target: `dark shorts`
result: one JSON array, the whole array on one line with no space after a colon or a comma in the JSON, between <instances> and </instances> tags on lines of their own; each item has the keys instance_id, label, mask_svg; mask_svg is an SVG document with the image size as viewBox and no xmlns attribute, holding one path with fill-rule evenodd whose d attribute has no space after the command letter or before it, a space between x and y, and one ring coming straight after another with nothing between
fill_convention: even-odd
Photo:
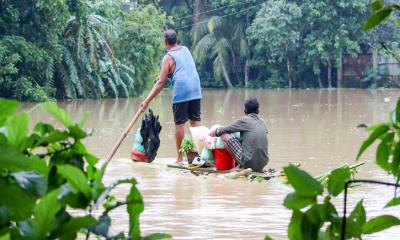
<instances>
[{"instance_id":1,"label":"dark shorts","mask_svg":"<svg viewBox=\"0 0 400 240\"><path fill-rule=\"evenodd\" d=\"M226 143L229 149L234 156L236 161L241 165L243 164L243 148L240 142L237 138L231 137Z\"/></svg>"},{"instance_id":2,"label":"dark shorts","mask_svg":"<svg viewBox=\"0 0 400 240\"><path fill-rule=\"evenodd\" d=\"M190 101L173 104L173 112L175 124L178 125L186 123L189 119L193 121L201 121L201 99L195 99L197 100L192 100Z\"/></svg>"}]
</instances>

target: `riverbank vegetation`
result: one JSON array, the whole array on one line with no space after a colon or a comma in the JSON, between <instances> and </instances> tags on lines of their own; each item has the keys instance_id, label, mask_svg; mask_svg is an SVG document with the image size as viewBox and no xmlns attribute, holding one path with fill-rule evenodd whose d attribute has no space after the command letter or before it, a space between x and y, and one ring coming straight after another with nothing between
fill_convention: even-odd
<instances>
[{"instance_id":1,"label":"riverbank vegetation","mask_svg":"<svg viewBox=\"0 0 400 240\"><path fill-rule=\"evenodd\" d=\"M0 96L8 98L14 98L22 100L41 101L57 98L61 99L123 97L135 96L140 95L148 82L152 82L156 76L157 64L163 54L161 29L168 19L152 5L142 5L135 8L121 0L90 1L86 0L59 0L50 2L39 0L25 1L19 0L15 1L3 0L0 5Z\"/></svg>"},{"instance_id":2,"label":"riverbank vegetation","mask_svg":"<svg viewBox=\"0 0 400 240\"><path fill-rule=\"evenodd\" d=\"M203 87L216 88L246 87L251 88L369 87L399 87L398 75L400 71L396 58L400 40L395 20L391 18L371 32L366 33L360 27L372 11L367 0L323 2L315 0L298 1L286 0L273 1L269 0L155 0L126 1L122 0L59 0L50 2L39 0L2 0L0 6L0 96L22 100L39 101L58 99L125 97L140 95L156 78L161 57L164 53L162 30L168 27L177 29L181 43L191 48L201 76Z\"/></svg>"},{"instance_id":3,"label":"riverbank vegetation","mask_svg":"<svg viewBox=\"0 0 400 240\"><path fill-rule=\"evenodd\" d=\"M158 1L158 6L175 19L173 27L179 30L182 43L191 47L198 63L203 85L207 87L237 87L266 88L289 87L305 88L314 87L324 88L331 87L398 87L398 81L388 82L388 78L392 78L390 67L399 67L397 63L386 64L384 58L391 58L398 48L400 40L394 19L390 19L371 32L364 32L361 26L366 20L371 12L368 0L347 1L343 0L325 2L314 0L299 1L293 0L266 1L262 0L241 1L237 0L209 0L179 1Z\"/></svg>"}]
</instances>

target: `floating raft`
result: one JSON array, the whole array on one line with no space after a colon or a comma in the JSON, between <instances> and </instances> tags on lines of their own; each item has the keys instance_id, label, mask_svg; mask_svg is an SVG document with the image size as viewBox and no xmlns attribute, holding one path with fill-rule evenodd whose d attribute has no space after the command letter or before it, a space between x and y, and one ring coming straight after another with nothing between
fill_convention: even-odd
<instances>
[{"instance_id":1,"label":"floating raft","mask_svg":"<svg viewBox=\"0 0 400 240\"><path fill-rule=\"evenodd\" d=\"M244 169L240 171L230 170L223 171L219 171L214 167L198 167L187 165L183 165L167 164L167 167L172 168L190 171L196 175L207 174L224 174L226 178L232 179L236 179L242 177L246 177L250 180L269 180L273 178L278 177L282 175L282 172L279 171L275 169L269 169L266 171L262 173L256 172L252 172L251 169Z\"/></svg>"},{"instance_id":2,"label":"floating raft","mask_svg":"<svg viewBox=\"0 0 400 240\"><path fill-rule=\"evenodd\" d=\"M196 172L213 173L219 173L224 174L232 172L233 171L228 170L224 171L219 171L214 167L194 167L187 165L183 165L167 164L167 167L171 168L175 168L185 170Z\"/></svg>"},{"instance_id":3,"label":"floating raft","mask_svg":"<svg viewBox=\"0 0 400 240\"><path fill-rule=\"evenodd\" d=\"M219 171L214 167L199 167L192 165L179 165L167 163L176 160L171 158L172 159L160 159L157 161L151 163L137 162L134 161L136 164L161 170L171 170L182 171L193 174L197 176L201 176L214 175L222 176L228 179L246 178L250 181L259 181L257 182L267 181L276 178L280 178L283 176L283 172L279 170L272 168L268 169L262 173L256 172L252 172L251 169L246 169L239 171L235 170Z\"/></svg>"}]
</instances>

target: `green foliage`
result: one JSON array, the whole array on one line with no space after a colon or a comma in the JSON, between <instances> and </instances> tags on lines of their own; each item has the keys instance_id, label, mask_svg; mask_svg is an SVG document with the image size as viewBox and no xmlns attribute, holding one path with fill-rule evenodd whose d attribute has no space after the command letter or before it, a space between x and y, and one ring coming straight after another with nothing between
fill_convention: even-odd
<instances>
[{"instance_id":1,"label":"green foliage","mask_svg":"<svg viewBox=\"0 0 400 240\"><path fill-rule=\"evenodd\" d=\"M303 25L305 26L303 31L307 34L302 37L304 44L304 51L301 55L302 63L310 66L314 75L319 78L322 72L321 67L326 67L326 74L329 88L333 86L332 73L332 68L341 66L342 58L342 53L353 54L360 51L360 45L362 41L363 32L360 30L360 26L367 13L367 1L362 0L352 1L346 1L344 0L332 2L325 2L309 0L300 5L304 14L304 19L301 20ZM319 83L320 87L322 87L322 83Z\"/></svg>"},{"instance_id":2,"label":"green foliage","mask_svg":"<svg viewBox=\"0 0 400 240\"><path fill-rule=\"evenodd\" d=\"M212 0L208 1L196 1L195 5L187 1L158 1L158 6L176 19L174 27L179 28L182 43L192 47L193 53L199 64L199 71L204 87L230 87L273 88L288 87L288 83L293 82L293 87L335 87L335 72L342 66L342 55L347 54L354 55L358 53L366 53L380 44L398 44L398 36L394 21L388 21L386 26L380 28L372 34L363 32L360 26L368 17L368 1L364 0L348 1L344 0L336 1L320 1L316 0L296 1L261 1ZM374 87L380 85L365 83L365 87ZM241 33L233 37L233 32Z\"/></svg>"},{"instance_id":3,"label":"green foliage","mask_svg":"<svg viewBox=\"0 0 400 240\"><path fill-rule=\"evenodd\" d=\"M338 239L340 235L341 220L338 215L335 207L331 202L331 198L338 195L343 192L345 181L350 178L350 171L347 165L338 168L326 174L324 178L314 178L304 171L295 166L291 165L285 168L285 173L288 179L288 183L296 190L287 196L284 203L285 207L293 210L292 218L289 225L288 232L289 239L317 239L322 236L326 239ZM360 202L350 215L348 222L351 222L348 227L349 234L347 236L348 238L361 236L361 232L360 227L365 220L365 212L363 209L362 202ZM322 204L316 199L323 199ZM327 182L327 185L321 185L322 182Z\"/></svg>"},{"instance_id":4,"label":"green foliage","mask_svg":"<svg viewBox=\"0 0 400 240\"><path fill-rule=\"evenodd\" d=\"M14 1L4 0L0 6L0 93L2 97L33 101L46 101L56 98L63 99L121 97L137 96L143 92L150 78L154 79L154 74L162 52L162 37L161 30L166 18L153 7L149 6L142 9L131 9L126 7L125 1L115 1L105 0L96 2L85 0L57 0L49 4L44 0L24 1L20 0ZM142 27L149 29L149 31L141 31Z\"/></svg>"},{"instance_id":5,"label":"green foliage","mask_svg":"<svg viewBox=\"0 0 400 240\"><path fill-rule=\"evenodd\" d=\"M357 159L359 159L366 149L372 145L375 141L379 141L376 153L376 162L379 167L388 172L392 174L398 179L400 179L400 137L400 121L399 117L400 107L400 98L397 103L396 110L390 114L390 119L389 123L376 124L367 128L370 133L368 139L364 141L357 155Z\"/></svg>"},{"instance_id":6,"label":"green foliage","mask_svg":"<svg viewBox=\"0 0 400 240\"><path fill-rule=\"evenodd\" d=\"M363 28L365 29L363 30L369 30L377 26L383 22L384 20L388 19L393 10L397 9L398 5L385 5L384 1L382 0L376 0L371 3L371 5L372 13L364 24Z\"/></svg>"},{"instance_id":7,"label":"green foliage","mask_svg":"<svg viewBox=\"0 0 400 240\"><path fill-rule=\"evenodd\" d=\"M363 229L362 229L365 234L371 234L377 232L382 231L393 226L400 225L400 219L399 219L396 217L389 215L383 215L374 218L368 221L363 227Z\"/></svg>"},{"instance_id":8,"label":"green foliage","mask_svg":"<svg viewBox=\"0 0 400 240\"><path fill-rule=\"evenodd\" d=\"M196 148L192 139L188 138L185 138L182 142L181 146L180 151L184 156L187 156L188 153L195 151Z\"/></svg>"},{"instance_id":9,"label":"green foliage","mask_svg":"<svg viewBox=\"0 0 400 240\"><path fill-rule=\"evenodd\" d=\"M164 15L160 14L154 6L149 5L142 8L134 8L130 13L125 13L123 18L118 25L119 29L119 36L114 40L112 44L117 56L120 60L120 73L122 80L126 82L130 94L135 96L142 92L137 89L143 89L150 85L152 85L157 76L162 55L164 53L163 44L163 36L161 30L166 22L171 21Z\"/></svg>"},{"instance_id":10,"label":"green foliage","mask_svg":"<svg viewBox=\"0 0 400 240\"><path fill-rule=\"evenodd\" d=\"M242 84L241 79L239 79L238 64L241 58L246 58L248 54L248 50L247 41L244 36L244 29L241 23L236 22L232 19L221 18L217 16L211 16L208 22L203 22L193 27L192 32L194 36L193 40L194 44L193 55L196 61L201 64L207 64L212 62L212 69L216 80L219 81L224 80L226 87L233 87L235 82L237 84ZM232 80L232 76L234 76L234 80Z\"/></svg>"},{"instance_id":11,"label":"green foliage","mask_svg":"<svg viewBox=\"0 0 400 240\"><path fill-rule=\"evenodd\" d=\"M284 171L288 179L289 184L292 185L298 195L306 197L314 197L321 194L323 189L320 183L307 173L306 172L301 170L295 166L293 165L288 165L290 166L284 168Z\"/></svg>"},{"instance_id":12,"label":"green foliage","mask_svg":"<svg viewBox=\"0 0 400 240\"><path fill-rule=\"evenodd\" d=\"M290 3L282 0L280 1L268 2L263 4L251 26L247 29L249 39L253 42L255 54L263 56L265 60L264 65L268 62L278 64L286 64L289 80L293 73L293 63L297 51L299 51L300 32L300 28L302 13L300 7L295 3ZM288 83L291 87L291 82Z\"/></svg>"},{"instance_id":13,"label":"green foliage","mask_svg":"<svg viewBox=\"0 0 400 240\"><path fill-rule=\"evenodd\" d=\"M342 218L338 216L336 208L331 202L331 198L339 196L344 190L345 182L353 177L357 168L363 164L358 164L353 166L343 165L327 173L315 178L297 167L292 165L284 168L289 184L295 191L287 195L284 201L284 206L293 211L288 230L289 239L338 239L341 235ZM380 141L376 153L376 162L382 169L392 174L396 177L398 182L400 177L400 97L397 103L396 110L390 113L390 123L376 124L366 129L370 132L369 137L364 141L357 155L357 159L376 141ZM372 234L395 226L400 225L400 219L390 215L386 215L378 216L368 220L363 204L362 199L346 218L346 226L345 239L352 239L354 238L361 239L363 235ZM385 207L390 207L400 205L400 198L396 197L387 203Z\"/></svg>"},{"instance_id":14,"label":"green foliage","mask_svg":"<svg viewBox=\"0 0 400 240\"><path fill-rule=\"evenodd\" d=\"M50 94L55 92L55 90L52 86L46 84L51 80L42 75L46 70L47 62L52 60L51 59L46 51L27 41L24 37L6 36L0 36L0 65L3 67L0 67L0 95L10 98L14 98L22 100L39 101L50 100Z\"/></svg>"},{"instance_id":15,"label":"green foliage","mask_svg":"<svg viewBox=\"0 0 400 240\"><path fill-rule=\"evenodd\" d=\"M29 1L19 0L4 0L0 5L0 65L5 67L6 71L1 70L0 79L0 95L4 97L33 101L43 101L48 100L54 97L56 91L52 74L53 69L50 67L55 60L59 58L60 51L59 44L59 37L64 23L68 18L68 8L66 4L67 0L61 0L53 1L51 5L42 0ZM2 63L8 59L11 61L6 64Z\"/></svg>"},{"instance_id":16,"label":"green foliage","mask_svg":"<svg viewBox=\"0 0 400 240\"><path fill-rule=\"evenodd\" d=\"M0 238L19 239L76 239L79 234L94 235L105 238L132 239L166 239L171 237L166 234L159 234L142 237L139 225L139 215L144 209L144 204L135 179L120 180L108 187L104 187L103 178L106 165L100 168L96 166L98 159L88 152L82 142L88 135L77 123L73 122L67 114L53 103L42 104L42 108L50 113L64 125L64 129L56 129L51 125L44 123L37 123L31 132L29 128L29 117L25 113L17 114L18 102L0 99L0 149L1 153L0 158ZM130 219L129 236L122 232L113 237L109 231L112 221L108 216L109 212L123 205L127 205L127 212ZM131 185L130 192L124 200L118 200L112 194L113 189L120 184L127 184ZM104 211L100 217L93 215L92 210ZM73 216L77 209L84 209L83 215ZM98 209L103 204L105 209Z\"/></svg>"},{"instance_id":17,"label":"green foliage","mask_svg":"<svg viewBox=\"0 0 400 240\"><path fill-rule=\"evenodd\" d=\"M269 88L296 87L335 87L334 71L341 68L343 54L365 53L376 47L381 53L386 50L381 45L398 47L399 43L393 12L400 9L397 4L386 4L379 0L372 3L372 15L365 25L369 29L381 22L386 22L368 33L362 32L360 26L368 16L368 0L346 0L321 2L317 0L295 1L280 0L263 2L259 0L240 1L232 0L188 1L155 1L143 0L133 3L121 0L103 0L99 1L79 0L57 0L49 4L45 0L19 1L3 0L0 9L0 96L28 101L47 101L55 98L62 99L121 97L138 96L156 79L163 50L162 28L166 26L178 28L180 43L192 49L202 81L202 86L215 88L228 87ZM384 87L388 86L383 70L370 70L363 77L363 87Z\"/></svg>"},{"instance_id":18,"label":"green foliage","mask_svg":"<svg viewBox=\"0 0 400 240\"><path fill-rule=\"evenodd\" d=\"M346 166L343 167L339 168L338 168L332 171L328 179L328 188L327 186L329 193L333 196L338 196L344 189L346 179L350 179L351 175L350 169Z\"/></svg>"}]
</instances>

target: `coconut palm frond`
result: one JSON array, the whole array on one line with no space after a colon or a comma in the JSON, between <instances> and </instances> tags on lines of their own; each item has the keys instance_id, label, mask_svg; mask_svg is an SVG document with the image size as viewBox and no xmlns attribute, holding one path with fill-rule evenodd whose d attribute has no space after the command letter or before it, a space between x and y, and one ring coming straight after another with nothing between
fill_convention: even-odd
<instances>
[{"instance_id":1,"label":"coconut palm frond","mask_svg":"<svg viewBox=\"0 0 400 240\"><path fill-rule=\"evenodd\" d=\"M118 66L117 64L117 60L115 57L113 52L111 48L105 39L101 37L101 35L97 30L93 29L94 36L95 36L98 43L100 45L107 55L107 57L111 60L112 66L117 73L119 72Z\"/></svg>"},{"instance_id":2,"label":"coconut palm frond","mask_svg":"<svg viewBox=\"0 0 400 240\"><path fill-rule=\"evenodd\" d=\"M95 50L96 44L93 34L92 30L87 25L86 27L86 35L88 47L89 55L89 59L91 64L95 67L97 67L97 62Z\"/></svg>"},{"instance_id":3,"label":"coconut palm frond","mask_svg":"<svg viewBox=\"0 0 400 240\"><path fill-rule=\"evenodd\" d=\"M46 68L44 76L45 81L44 84L44 88L48 91L51 89L55 88L55 83L54 79L55 71L54 62L50 61L49 63L48 61Z\"/></svg>"},{"instance_id":4,"label":"coconut palm frond","mask_svg":"<svg viewBox=\"0 0 400 240\"><path fill-rule=\"evenodd\" d=\"M136 74L134 66L131 66L133 67L120 63L122 62L118 62L118 65L121 71L122 73L122 71L129 72L129 74L135 75Z\"/></svg>"},{"instance_id":5,"label":"coconut palm frond","mask_svg":"<svg viewBox=\"0 0 400 240\"><path fill-rule=\"evenodd\" d=\"M80 48L79 57L80 57L79 62L80 65L84 67L85 71L89 72L88 73L92 72L93 69L92 68L91 63L89 59L88 52L86 49L82 48Z\"/></svg>"},{"instance_id":6,"label":"coconut palm frond","mask_svg":"<svg viewBox=\"0 0 400 240\"><path fill-rule=\"evenodd\" d=\"M116 98L120 97L119 96L119 93L116 85L113 79L109 77L106 78L106 79L110 88L111 88L112 92L112 96Z\"/></svg>"},{"instance_id":7,"label":"coconut palm frond","mask_svg":"<svg viewBox=\"0 0 400 240\"><path fill-rule=\"evenodd\" d=\"M115 83L119 93L120 98L121 97L128 97L129 95L126 84L121 80L120 74L116 72L113 68L110 68L109 74L110 72L110 77L114 80L114 84Z\"/></svg>"},{"instance_id":8,"label":"coconut palm frond","mask_svg":"<svg viewBox=\"0 0 400 240\"><path fill-rule=\"evenodd\" d=\"M121 77L122 81L126 84L128 90L129 96L136 96L137 94L136 90L135 92L136 86L135 81L127 72L123 71L122 73L121 71Z\"/></svg>"},{"instance_id":9,"label":"coconut palm frond","mask_svg":"<svg viewBox=\"0 0 400 240\"><path fill-rule=\"evenodd\" d=\"M135 76L135 72L134 68L132 68L124 64L119 63L120 71L120 77L122 81L126 84L128 91L131 94L135 94L134 89L136 83L132 76Z\"/></svg>"},{"instance_id":10,"label":"coconut palm frond","mask_svg":"<svg viewBox=\"0 0 400 240\"><path fill-rule=\"evenodd\" d=\"M245 58L247 58L250 54L250 49L246 39L245 38L241 38L240 40L239 47L239 56Z\"/></svg>"},{"instance_id":11,"label":"coconut palm frond","mask_svg":"<svg viewBox=\"0 0 400 240\"><path fill-rule=\"evenodd\" d=\"M222 64L221 60L219 56L218 56L214 59L213 64L214 76L217 80L221 80L223 77L223 71Z\"/></svg>"},{"instance_id":12,"label":"coconut palm frond","mask_svg":"<svg viewBox=\"0 0 400 240\"><path fill-rule=\"evenodd\" d=\"M93 70L92 75L93 79L96 83L98 87L99 91L101 95L101 97L104 97L105 93L105 87L103 81L99 75L94 71Z\"/></svg>"},{"instance_id":13,"label":"coconut palm frond","mask_svg":"<svg viewBox=\"0 0 400 240\"><path fill-rule=\"evenodd\" d=\"M72 57L72 56L69 51L65 48L64 49L63 53L64 59L64 61L68 69L69 74L69 78L73 84L79 96L83 96L84 95L83 90L83 88L79 79L78 72L76 67L75 62Z\"/></svg>"},{"instance_id":14,"label":"coconut palm frond","mask_svg":"<svg viewBox=\"0 0 400 240\"><path fill-rule=\"evenodd\" d=\"M214 33L210 33L206 35L195 45L195 47L193 53L193 55L196 60L197 61L201 63L205 61L207 58L210 51L213 47L215 43L216 39Z\"/></svg>"},{"instance_id":15,"label":"coconut palm frond","mask_svg":"<svg viewBox=\"0 0 400 240\"><path fill-rule=\"evenodd\" d=\"M228 59L229 57L229 53L231 45L230 45L229 41L225 38L220 38L215 44L213 48L213 53L219 56L221 57L219 58Z\"/></svg>"},{"instance_id":16,"label":"coconut palm frond","mask_svg":"<svg viewBox=\"0 0 400 240\"><path fill-rule=\"evenodd\" d=\"M58 65L57 63L57 71L59 74L59 78L62 83L62 86L64 86L64 92L65 96L69 99L76 99L77 97L77 96L73 83L70 79L68 70L63 64L59 63Z\"/></svg>"},{"instance_id":17,"label":"coconut palm frond","mask_svg":"<svg viewBox=\"0 0 400 240\"><path fill-rule=\"evenodd\" d=\"M75 36L79 28L79 23L76 19L75 17L71 17L66 23L64 29L64 33L62 34L66 37L73 36Z\"/></svg>"},{"instance_id":18,"label":"coconut palm frond","mask_svg":"<svg viewBox=\"0 0 400 240\"><path fill-rule=\"evenodd\" d=\"M111 22L103 17L99 15L94 14L90 14L87 18L87 24L92 27L95 28L104 34L104 36L109 37L117 37L117 29L115 25Z\"/></svg>"},{"instance_id":19,"label":"coconut palm frond","mask_svg":"<svg viewBox=\"0 0 400 240\"><path fill-rule=\"evenodd\" d=\"M208 30L211 33L222 28L224 28L224 22L221 17L217 16L212 16L208 22L207 24Z\"/></svg>"},{"instance_id":20,"label":"coconut palm frond","mask_svg":"<svg viewBox=\"0 0 400 240\"><path fill-rule=\"evenodd\" d=\"M205 35L209 33L207 23L208 22L204 21L194 25L193 26L191 30L191 34L193 42L196 43L202 39Z\"/></svg>"}]
</instances>

